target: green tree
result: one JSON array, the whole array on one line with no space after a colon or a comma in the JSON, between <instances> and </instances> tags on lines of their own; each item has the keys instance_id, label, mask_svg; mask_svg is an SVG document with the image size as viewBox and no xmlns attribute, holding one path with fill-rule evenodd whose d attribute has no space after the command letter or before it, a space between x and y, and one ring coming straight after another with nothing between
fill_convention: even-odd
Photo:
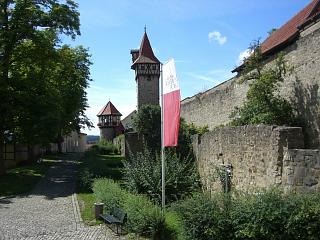
<instances>
[{"instance_id":1,"label":"green tree","mask_svg":"<svg viewBox=\"0 0 320 240\"><path fill-rule=\"evenodd\" d=\"M3 133L8 130L13 131L16 116L18 109L16 109L17 104L17 93L15 89L15 82L12 71L14 66L13 55L17 48L29 40L36 41L39 39L38 33L46 29L61 33L75 38L75 36L80 34L79 27L79 14L77 10L77 5L74 1L70 0L63 2L56 0L2 0L0 3L0 83L0 97L2 100L0 106L0 175L4 174L3 148L4 138Z\"/></svg>"},{"instance_id":2,"label":"green tree","mask_svg":"<svg viewBox=\"0 0 320 240\"><path fill-rule=\"evenodd\" d=\"M61 151L61 142L62 136L68 134L74 130L79 131L81 126L85 125L90 126L91 124L83 112L87 106L86 89L90 80L89 68L90 64L89 57L87 50L82 47L70 48L69 46L55 47L57 41L55 33L48 31L38 32L41 37L41 41L34 42L30 40L26 41L15 49L13 59L15 63L12 69L12 79L14 79L14 89L16 93L16 113L14 117L14 131L18 140L28 144L45 144L54 141L58 141Z\"/></svg>"},{"instance_id":3,"label":"green tree","mask_svg":"<svg viewBox=\"0 0 320 240\"><path fill-rule=\"evenodd\" d=\"M276 59L273 67L264 67L263 57L260 48L260 44L258 41L251 45L251 56L245 60L243 74L242 82L251 80L247 94L246 100L242 107L236 109L231 115L232 120L231 124L234 125L260 124L279 125L294 125L296 122L293 106L285 99L279 95L279 91L280 83L284 82L284 78L290 71L290 69L284 58L283 54L279 54Z\"/></svg>"},{"instance_id":4,"label":"green tree","mask_svg":"<svg viewBox=\"0 0 320 240\"><path fill-rule=\"evenodd\" d=\"M143 105L139 110L134 121L137 132L143 136L147 148L153 150L160 151L161 145L161 110L160 106L154 105ZM180 118L180 125L178 137L178 146L171 148L166 148L166 151L172 154L176 154L183 159L186 158L192 157L192 135L199 134L203 134L208 131L208 126L201 127L197 127L193 124L187 124L184 119Z\"/></svg>"},{"instance_id":5,"label":"green tree","mask_svg":"<svg viewBox=\"0 0 320 240\"><path fill-rule=\"evenodd\" d=\"M59 149L61 151L61 143L62 136L66 135L75 130L79 132L82 126L87 126L91 128L92 124L84 113L84 112L87 107L86 89L89 85L90 77L90 71L89 67L91 63L89 59L89 55L87 50L80 46L75 48L71 48L68 46L64 46L58 50L58 56L60 60L57 65L56 80L58 83L58 89L61 101L60 104L60 116L58 126L59 127L57 137Z\"/></svg>"},{"instance_id":6,"label":"green tree","mask_svg":"<svg viewBox=\"0 0 320 240\"><path fill-rule=\"evenodd\" d=\"M161 110L160 106L156 105L143 105L139 110L134 120L134 124L135 128L140 135L144 137L143 138L148 149L155 150L159 151L161 147Z\"/></svg>"}]
</instances>

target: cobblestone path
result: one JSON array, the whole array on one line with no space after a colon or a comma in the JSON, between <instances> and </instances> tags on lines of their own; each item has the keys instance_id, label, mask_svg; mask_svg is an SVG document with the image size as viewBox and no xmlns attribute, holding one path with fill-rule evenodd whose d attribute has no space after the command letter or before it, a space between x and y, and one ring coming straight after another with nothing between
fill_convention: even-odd
<instances>
[{"instance_id":1,"label":"cobblestone path","mask_svg":"<svg viewBox=\"0 0 320 240\"><path fill-rule=\"evenodd\" d=\"M30 194L8 198L0 198L0 240L18 239L33 240L38 239L53 240L72 239L76 240L95 239L104 239L108 240L119 239L119 237L115 236L109 229L102 225L90 227L84 225L81 219L78 202L74 192L75 186L76 160L60 160L59 163L49 169L47 176L40 181Z\"/></svg>"}]
</instances>

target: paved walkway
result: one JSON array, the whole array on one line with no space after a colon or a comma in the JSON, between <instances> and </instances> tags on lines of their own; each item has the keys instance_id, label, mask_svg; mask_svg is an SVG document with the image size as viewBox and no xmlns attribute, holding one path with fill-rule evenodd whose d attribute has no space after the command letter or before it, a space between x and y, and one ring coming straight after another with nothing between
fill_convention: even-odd
<instances>
[{"instance_id":1,"label":"paved walkway","mask_svg":"<svg viewBox=\"0 0 320 240\"><path fill-rule=\"evenodd\" d=\"M114 235L110 230L103 225L89 227L84 225L82 221L76 196L74 192L75 186L76 160L60 160L58 164L50 168L46 177L41 180L30 194L8 198L0 198L0 240L23 239L27 240L44 239L49 240L72 239L76 240L99 239L111 240L120 238Z\"/></svg>"}]
</instances>

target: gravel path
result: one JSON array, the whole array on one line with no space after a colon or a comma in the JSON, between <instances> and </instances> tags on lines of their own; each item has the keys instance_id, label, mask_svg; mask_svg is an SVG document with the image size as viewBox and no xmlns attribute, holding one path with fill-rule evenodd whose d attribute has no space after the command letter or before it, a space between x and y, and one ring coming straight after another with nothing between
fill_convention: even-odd
<instances>
[{"instance_id":1,"label":"gravel path","mask_svg":"<svg viewBox=\"0 0 320 240\"><path fill-rule=\"evenodd\" d=\"M111 240L120 238L116 236L107 228L103 225L89 227L84 225L81 218L76 194L74 193L75 187L76 160L60 160L59 163L49 169L47 176L41 180L30 194L21 196L0 198L0 240L23 239L29 240L42 239L54 240L67 239L81 240L88 239L102 239Z\"/></svg>"}]
</instances>

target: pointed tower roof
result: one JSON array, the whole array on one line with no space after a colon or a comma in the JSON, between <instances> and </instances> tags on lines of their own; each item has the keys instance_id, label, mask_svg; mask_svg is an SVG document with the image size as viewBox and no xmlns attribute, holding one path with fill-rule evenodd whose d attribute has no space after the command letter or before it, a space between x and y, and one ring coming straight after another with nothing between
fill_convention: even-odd
<instances>
[{"instance_id":1,"label":"pointed tower roof","mask_svg":"<svg viewBox=\"0 0 320 240\"><path fill-rule=\"evenodd\" d=\"M320 11L320 0L314 0L304 8L286 23L273 33L262 43L261 48L262 53L266 53L275 50L279 47L283 46L285 43L289 42L297 37L299 33L299 27L312 19L317 16L319 17Z\"/></svg>"},{"instance_id":2,"label":"pointed tower roof","mask_svg":"<svg viewBox=\"0 0 320 240\"><path fill-rule=\"evenodd\" d=\"M122 116L122 115L115 107L111 102L110 100L100 111L97 115L98 117L100 116L111 115Z\"/></svg>"},{"instance_id":3,"label":"pointed tower roof","mask_svg":"<svg viewBox=\"0 0 320 240\"><path fill-rule=\"evenodd\" d=\"M160 61L156 58L154 54L149 40L147 34L145 30L141 43L139 51L139 55L138 57L132 65L131 69L132 68L133 69L135 64L140 63L160 63Z\"/></svg>"}]
</instances>

